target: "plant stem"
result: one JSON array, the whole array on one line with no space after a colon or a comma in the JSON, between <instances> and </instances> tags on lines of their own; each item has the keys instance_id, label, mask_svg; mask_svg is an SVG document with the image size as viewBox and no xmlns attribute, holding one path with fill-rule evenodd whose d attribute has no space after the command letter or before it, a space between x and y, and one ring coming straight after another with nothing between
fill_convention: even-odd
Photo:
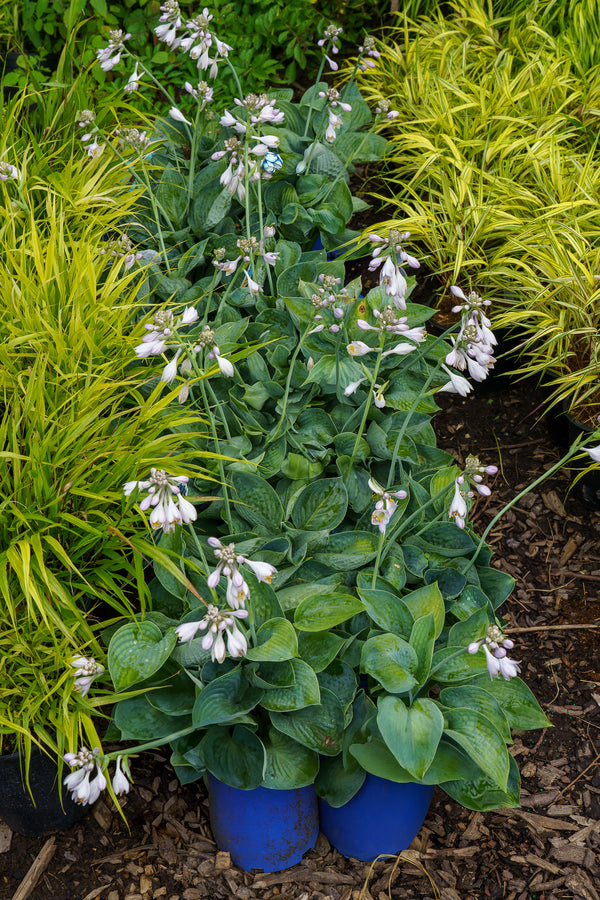
<instances>
[{"instance_id":1,"label":"plant stem","mask_svg":"<svg viewBox=\"0 0 600 900\"><path fill-rule=\"evenodd\" d=\"M496 514L485 529L480 538L479 542L471 559L465 569L464 574L474 565L488 535L500 518L523 497L564 466L578 451L581 443L585 440L589 438L589 435L579 435L573 444L562 458L534 481L521 491Z\"/></svg>"},{"instance_id":2,"label":"plant stem","mask_svg":"<svg viewBox=\"0 0 600 900\"><path fill-rule=\"evenodd\" d=\"M282 405L281 415L277 425L266 442L265 446L273 442L277 437L281 429L285 419L286 412L291 386L291 382L295 365L304 340L312 328L314 323L310 322L306 327L291 358Z\"/></svg>"}]
</instances>

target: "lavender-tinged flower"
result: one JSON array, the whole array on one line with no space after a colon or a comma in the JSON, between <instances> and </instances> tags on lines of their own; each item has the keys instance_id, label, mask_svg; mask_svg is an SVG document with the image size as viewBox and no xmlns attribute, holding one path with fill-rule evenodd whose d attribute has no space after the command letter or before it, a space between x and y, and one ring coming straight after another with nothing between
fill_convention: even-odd
<instances>
[{"instance_id":1,"label":"lavender-tinged flower","mask_svg":"<svg viewBox=\"0 0 600 900\"><path fill-rule=\"evenodd\" d=\"M112 257L117 257L123 260L123 265L126 270L130 269L135 263L139 259L143 258L143 251L134 252L132 243L127 235L122 234L119 239L107 242L106 247L102 248L101 254L107 254Z\"/></svg>"},{"instance_id":2,"label":"lavender-tinged flower","mask_svg":"<svg viewBox=\"0 0 600 900\"><path fill-rule=\"evenodd\" d=\"M127 83L123 89L125 93L137 92L139 89L140 79L141 77L138 70L138 64L137 61L133 72L129 78Z\"/></svg>"},{"instance_id":3,"label":"lavender-tinged flower","mask_svg":"<svg viewBox=\"0 0 600 900\"><path fill-rule=\"evenodd\" d=\"M448 375L450 380L444 385L437 389L441 392L445 392L456 393L463 397L467 396L472 389L470 382L462 376L452 371L442 364L442 368Z\"/></svg>"},{"instance_id":4,"label":"lavender-tinged flower","mask_svg":"<svg viewBox=\"0 0 600 900\"><path fill-rule=\"evenodd\" d=\"M70 661L70 665L75 669L74 676L74 690L78 692L83 696L87 694L95 678L104 672L104 667L93 658L77 657Z\"/></svg>"},{"instance_id":5,"label":"lavender-tinged flower","mask_svg":"<svg viewBox=\"0 0 600 900\"><path fill-rule=\"evenodd\" d=\"M582 447L581 449L587 453L594 462L600 462L600 444L598 447L588 448Z\"/></svg>"},{"instance_id":6,"label":"lavender-tinged flower","mask_svg":"<svg viewBox=\"0 0 600 900\"><path fill-rule=\"evenodd\" d=\"M244 269L245 279L242 285L247 287L251 295L259 295L262 291L262 286L252 279L247 270Z\"/></svg>"},{"instance_id":7,"label":"lavender-tinged flower","mask_svg":"<svg viewBox=\"0 0 600 900\"><path fill-rule=\"evenodd\" d=\"M245 635L238 627L237 620L247 618L248 611L242 608L231 610L223 611L214 605L210 604L203 619L199 621L184 623L174 628L180 642L191 642L198 631L207 631L200 642L204 650L211 649L211 659L220 663L224 661L227 651L233 659L243 655L247 652L247 643Z\"/></svg>"},{"instance_id":8,"label":"lavender-tinged flower","mask_svg":"<svg viewBox=\"0 0 600 900\"><path fill-rule=\"evenodd\" d=\"M92 143L88 144L87 149L87 154L91 159L95 159L99 157L103 152L105 148L105 144L99 144L96 138Z\"/></svg>"},{"instance_id":9,"label":"lavender-tinged flower","mask_svg":"<svg viewBox=\"0 0 600 900\"><path fill-rule=\"evenodd\" d=\"M474 492L469 488L473 487L481 496L490 496L491 492L490 488L482 483L484 475L494 475L498 471L495 465L483 466L477 457L470 454L466 459L464 472L455 479L455 493L449 509L449 516L454 519L459 528L465 528L468 509L467 499L474 498Z\"/></svg>"},{"instance_id":10,"label":"lavender-tinged flower","mask_svg":"<svg viewBox=\"0 0 600 900\"><path fill-rule=\"evenodd\" d=\"M353 395L361 384L367 380L365 377L364 377L356 381L349 383L347 387L344 390L344 395L349 396Z\"/></svg>"},{"instance_id":11,"label":"lavender-tinged flower","mask_svg":"<svg viewBox=\"0 0 600 900\"><path fill-rule=\"evenodd\" d=\"M186 81L184 85L185 90L193 96L197 101L203 105L207 104L213 100L213 88L210 87L206 81L198 81L197 87L193 87L191 83Z\"/></svg>"},{"instance_id":12,"label":"lavender-tinged flower","mask_svg":"<svg viewBox=\"0 0 600 900\"><path fill-rule=\"evenodd\" d=\"M371 347L365 343L361 341L354 341L347 346L347 352L352 356L362 356L376 349Z\"/></svg>"},{"instance_id":13,"label":"lavender-tinged flower","mask_svg":"<svg viewBox=\"0 0 600 900\"><path fill-rule=\"evenodd\" d=\"M136 488L140 491L147 491L146 495L139 503L140 510L145 511L152 508L149 521L152 528L161 528L166 533L173 531L176 524L189 524L197 518L197 512L195 508L182 494L182 486L186 485L189 480L187 476L170 476L164 470L152 468L149 480L128 482L122 487L127 498Z\"/></svg>"},{"instance_id":14,"label":"lavender-tinged flower","mask_svg":"<svg viewBox=\"0 0 600 900\"><path fill-rule=\"evenodd\" d=\"M191 126L192 122L186 118L182 112L176 107L171 107L168 114L169 114L170 118L177 122L186 124Z\"/></svg>"},{"instance_id":15,"label":"lavender-tinged flower","mask_svg":"<svg viewBox=\"0 0 600 900\"><path fill-rule=\"evenodd\" d=\"M323 38L317 41L317 45L322 48L327 48L323 50L325 60L333 71L337 71L339 67L337 62L332 59L327 53L326 50L335 55L339 52L339 37L342 32L342 28L330 24L325 30Z\"/></svg>"},{"instance_id":16,"label":"lavender-tinged flower","mask_svg":"<svg viewBox=\"0 0 600 900\"><path fill-rule=\"evenodd\" d=\"M6 162L0 162L0 180L5 182L9 180L19 180L19 173L17 167L13 165Z\"/></svg>"},{"instance_id":17,"label":"lavender-tinged flower","mask_svg":"<svg viewBox=\"0 0 600 900\"><path fill-rule=\"evenodd\" d=\"M232 609L239 609L244 607L246 599L250 596L249 588L239 569L242 564L248 565L259 581L270 582L277 569L269 563L251 560L237 553L233 542L226 546L217 538L211 537L207 540L219 562L217 568L208 576L207 583L210 588L215 588L220 579L221 575L225 576L227 583L227 591L226 595L228 604Z\"/></svg>"},{"instance_id":18,"label":"lavender-tinged flower","mask_svg":"<svg viewBox=\"0 0 600 900\"><path fill-rule=\"evenodd\" d=\"M101 68L105 71L109 71L115 67L120 61L121 55L124 48L124 42L132 37L130 33L124 33L121 29L109 31L109 42L106 48L98 50L96 54L97 58L101 65Z\"/></svg>"},{"instance_id":19,"label":"lavender-tinged flower","mask_svg":"<svg viewBox=\"0 0 600 900\"><path fill-rule=\"evenodd\" d=\"M365 72L367 68L375 68L376 64L374 60L379 58L381 54L376 49L376 45L375 38L371 36L366 36L364 40L363 45L358 47L358 55L357 65L361 72Z\"/></svg>"},{"instance_id":20,"label":"lavender-tinged flower","mask_svg":"<svg viewBox=\"0 0 600 900\"><path fill-rule=\"evenodd\" d=\"M507 657L507 651L514 647L513 641L505 638L500 628L495 625L489 625L485 637L470 644L467 649L470 654L476 654L482 646L485 653L487 667L492 679L501 674L506 681L516 676L520 673L520 663Z\"/></svg>"}]
</instances>

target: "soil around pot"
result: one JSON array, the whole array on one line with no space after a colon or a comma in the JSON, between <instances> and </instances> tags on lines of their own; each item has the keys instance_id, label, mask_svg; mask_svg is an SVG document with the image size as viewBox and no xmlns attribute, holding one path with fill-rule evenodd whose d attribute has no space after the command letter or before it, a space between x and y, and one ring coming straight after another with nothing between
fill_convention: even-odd
<instances>
[{"instance_id":1,"label":"soil around pot","mask_svg":"<svg viewBox=\"0 0 600 900\"><path fill-rule=\"evenodd\" d=\"M461 808L437 788L423 828L407 852L371 865L342 857L322 836L299 865L278 874L245 873L231 864L228 854L218 852L211 836L205 790L201 783L181 788L164 753L147 754L132 763L135 783L124 807L129 829L116 810L102 798L78 825L55 835L54 851L31 896L38 900L194 900L225 898L244 900L385 900L483 900L574 900L600 900L600 631L591 627L600 624L600 513L587 511L569 492L569 474L563 471L519 502L490 534L496 566L517 578L515 588L502 613L515 630L516 658L522 660L523 678L536 694L554 727L542 731L516 733L511 751L522 771L522 808L478 814ZM491 498L480 498L472 518L479 533L507 500L560 457L536 411L544 399L541 393L517 386L507 394L440 398L445 408L434 420L439 445L463 461L470 452L499 468ZM9 849L0 854L0 896L12 897L48 837L30 838L14 834Z\"/></svg>"}]
</instances>

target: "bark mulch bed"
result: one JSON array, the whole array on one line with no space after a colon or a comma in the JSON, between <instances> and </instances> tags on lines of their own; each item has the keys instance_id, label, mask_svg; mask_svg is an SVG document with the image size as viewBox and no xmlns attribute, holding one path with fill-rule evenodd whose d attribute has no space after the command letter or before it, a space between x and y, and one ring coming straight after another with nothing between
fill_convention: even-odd
<instances>
[{"instance_id":1,"label":"bark mulch bed","mask_svg":"<svg viewBox=\"0 0 600 900\"><path fill-rule=\"evenodd\" d=\"M34 840L0 829L0 898L8 900L202 900L206 898L238 898L242 900L376 900L409 898L451 900L491 898L553 900L565 898L600 899L600 633L591 626L600 624L600 512L589 511L568 495L569 475L563 471L519 502L490 534L497 566L517 578L514 593L502 611L508 623L519 630L516 657L522 659L523 677L535 692L555 727L538 732L516 733L512 751L522 771L522 809L475 813L460 808L438 789L423 828L409 850L370 865L341 857L322 836L300 865L278 874L246 873L231 865L228 854L216 851L209 827L205 792L201 784L180 788L164 754L148 754L134 764L135 786L123 805L129 826L101 799L75 827ZM443 399L445 410L436 418L439 444L462 460L470 451L500 467L492 497L478 505L474 516L479 533L500 507L560 457L534 412L542 398L534 391L519 384L506 393ZM37 857L37 871L27 875Z\"/></svg>"}]
</instances>

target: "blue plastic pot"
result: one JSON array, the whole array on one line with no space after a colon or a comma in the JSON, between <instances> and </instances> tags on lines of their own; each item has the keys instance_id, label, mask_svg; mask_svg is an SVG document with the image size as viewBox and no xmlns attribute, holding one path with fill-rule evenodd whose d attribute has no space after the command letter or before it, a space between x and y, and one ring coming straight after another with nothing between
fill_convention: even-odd
<instances>
[{"instance_id":1,"label":"blue plastic pot","mask_svg":"<svg viewBox=\"0 0 600 900\"><path fill-rule=\"evenodd\" d=\"M345 856L364 861L371 861L381 854L395 854L407 848L417 834L425 818L432 799L433 787L414 783L397 783L367 773L365 782L357 794L344 806L335 808L320 799L319 804L321 830L335 848Z\"/></svg>"},{"instance_id":2,"label":"blue plastic pot","mask_svg":"<svg viewBox=\"0 0 600 900\"><path fill-rule=\"evenodd\" d=\"M272 790L261 787L246 791L226 785L209 774L208 779L210 818L214 838L220 850L229 851L233 862L245 870L261 869L267 872L274 872L296 865L308 850L314 847L319 832L317 799L313 785L293 790Z\"/></svg>"}]
</instances>

